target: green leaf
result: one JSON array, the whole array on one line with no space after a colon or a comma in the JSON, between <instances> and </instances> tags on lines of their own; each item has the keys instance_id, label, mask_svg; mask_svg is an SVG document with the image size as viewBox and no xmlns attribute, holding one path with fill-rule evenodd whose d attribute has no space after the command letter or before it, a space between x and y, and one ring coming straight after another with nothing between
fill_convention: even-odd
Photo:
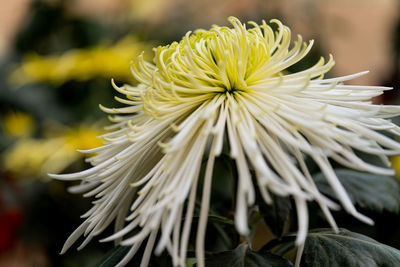
<instances>
[{"instance_id":1,"label":"green leaf","mask_svg":"<svg viewBox=\"0 0 400 267\"><path fill-rule=\"evenodd\" d=\"M247 244L242 244L233 250L215 253L210 256L206 258L205 265L208 267L219 267L223 266L238 267L277 267L294 266L291 262L277 255L267 252L263 253L251 251Z\"/></svg>"},{"instance_id":2,"label":"green leaf","mask_svg":"<svg viewBox=\"0 0 400 267\"><path fill-rule=\"evenodd\" d=\"M271 204L267 204L260 196L257 196L257 206L258 204L260 214L263 218L265 223L269 228L273 234L277 236L281 236L283 232L285 224L288 218L291 208L291 203L290 198L277 196L271 193L270 194L273 202Z\"/></svg>"},{"instance_id":3,"label":"green leaf","mask_svg":"<svg viewBox=\"0 0 400 267\"><path fill-rule=\"evenodd\" d=\"M130 246L117 246L111 250L101 259L99 263L94 266L98 267L113 267L119 263L125 256L131 248ZM166 267L172 267L172 261L168 253L164 251L160 256L156 256L152 253L148 267L157 267L161 266ZM142 243L142 245L138 252L130 261L127 266L134 267L139 267L142 260L142 256L144 247Z\"/></svg>"},{"instance_id":4,"label":"green leaf","mask_svg":"<svg viewBox=\"0 0 400 267\"><path fill-rule=\"evenodd\" d=\"M208 217L208 223L216 223L222 225L234 226L234 221L228 218L214 214L209 214ZM194 215L192 219L193 222L198 222L200 217L198 215Z\"/></svg>"},{"instance_id":5,"label":"green leaf","mask_svg":"<svg viewBox=\"0 0 400 267\"><path fill-rule=\"evenodd\" d=\"M108 252L100 261L95 267L113 267L119 263L125 256L131 248L130 246L117 246ZM172 262L167 252L163 252L159 257L152 254L148 267L157 267L161 266L166 267L172 267ZM141 263L141 259L144 247L143 243L137 254L131 260L128 266L133 267L139 267Z\"/></svg>"},{"instance_id":6,"label":"green leaf","mask_svg":"<svg viewBox=\"0 0 400 267\"><path fill-rule=\"evenodd\" d=\"M373 174L344 169L337 169L335 172L340 181L348 193L353 203L359 205L360 207L367 208L378 211L386 210L392 212L398 212L400 208L400 186L396 179L390 176L377 175ZM326 195L335 199L337 199L336 195L322 173L319 173L313 177L316 184L320 191Z\"/></svg>"},{"instance_id":7,"label":"green leaf","mask_svg":"<svg viewBox=\"0 0 400 267\"><path fill-rule=\"evenodd\" d=\"M97 267L112 267L119 263L130 249L130 247L124 246L117 246L108 252L100 261L96 266Z\"/></svg>"},{"instance_id":8,"label":"green leaf","mask_svg":"<svg viewBox=\"0 0 400 267\"><path fill-rule=\"evenodd\" d=\"M324 267L328 266L335 267L347 266L356 267L376 267L380 266L393 267L400 266L400 251L392 247L380 243L366 236L343 229L336 233L330 229L316 229L309 232L305 244L302 261L308 266L317 267ZM272 249L275 254L288 256L288 252L293 251L295 235L292 234L279 241L276 240L267 245L262 249Z\"/></svg>"},{"instance_id":9,"label":"green leaf","mask_svg":"<svg viewBox=\"0 0 400 267\"><path fill-rule=\"evenodd\" d=\"M366 236L343 229L336 235L332 230L322 229L311 232L309 235L306 242L305 257L306 263L310 266L361 266L365 267L372 266L400 266L400 251L396 249L380 243Z\"/></svg>"}]
</instances>

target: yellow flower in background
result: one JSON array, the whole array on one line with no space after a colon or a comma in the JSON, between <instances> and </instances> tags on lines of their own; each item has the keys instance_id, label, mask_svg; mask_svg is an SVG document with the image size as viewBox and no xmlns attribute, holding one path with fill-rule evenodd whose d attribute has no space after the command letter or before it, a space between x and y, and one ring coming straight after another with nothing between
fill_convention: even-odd
<instances>
[{"instance_id":1,"label":"yellow flower in background","mask_svg":"<svg viewBox=\"0 0 400 267\"><path fill-rule=\"evenodd\" d=\"M45 139L23 138L17 142L14 146L5 152L3 156L4 157L3 162L5 169L20 177L33 177L42 176L49 170L57 172L64 167L66 167L71 161L71 153L63 158L61 164L57 163L49 168L45 168L44 165L53 159L58 150L65 152L63 149L63 142L62 138L50 139Z\"/></svg>"},{"instance_id":2,"label":"yellow flower in background","mask_svg":"<svg viewBox=\"0 0 400 267\"><path fill-rule=\"evenodd\" d=\"M76 151L80 149L89 149L97 147L102 144L102 139L95 138L102 133L99 129L79 127L66 130L65 132L52 137L40 139L30 138L22 138L16 142L16 144L7 150L3 155L4 168L18 176L29 177L46 176L48 172L56 173L60 173L66 168L78 159L82 158L82 154Z\"/></svg>"},{"instance_id":3,"label":"yellow flower in background","mask_svg":"<svg viewBox=\"0 0 400 267\"><path fill-rule=\"evenodd\" d=\"M26 56L21 64L10 74L10 81L16 84L23 84L33 82L48 82L57 85L61 84L69 80L85 81L95 77L115 78L122 81L133 81L128 65L141 52L148 49L148 45L138 41L135 37L129 36L113 45L108 46L102 45L94 47L82 49L76 49L68 51L60 55L42 56L35 54L31 54Z\"/></svg>"},{"instance_id":4,"label":"yellow flower in background","mask_svg":"<svg viewBox=\"0 0 400 267\"><path fill-rule=\"evenodd\" d=\"M96 128L92 128L78 127L67 131L64 137L65 141L65 144L69 147L74 150L86 150L95 148L101 146L103 142L104 141L96 136L99 136L103 132Z\"/></svg>"},{"instance_id":5,"label":"yellow flower in background","mask_svg":"<svg viewBox=\"0 0 400 267\"><path fill-rule=\"evenodd\" d=\"M114 115L109 133L103 135L105 145L87 152L97 154L87 160L94 166L82 172L50 176L57 179L82 182L71 189L73 193L83 193L85 197L96 197L92 207L84 216L84 222L69 236L62 250L63 254L81 235L85 238L79 250L113 223L115 233L103 240L131 247L118 266L126 265L142 245L146 244L140 266L147 266L152 253L159 254L166 250L171 256L174 266L185 266L197 194L200 193L201 205L195 244L197 266L204 267L204 248L212 182L215 158L226 148L235 163L238 175L235 203L235 225L239 235L248 236L248 207L255 204L255 186L259 189L265 202L272 203L271 194L292 197L296 206L298 231L296 243L300 257L308 231L308 201L316 201L333 229L339 230L330 211L342 207L349 213L363 222L373 224L372 220L357 211L333 169L331 161L362 171L387 175L394 173L386 156L400 154L400 144L380 133L384 131L400 136L400 129L386 118L400 115L400 106L374 105L370 100L390 87L344 85L346 81L359 77L367 72L327 79L323 77L334 65L332 55L326 63L322 57L314 66L296 73L289 73L284 70L303 59L311 49L313 42L305 43L300 35L292 45L290 29L277 20L272 20L277 30L263 22L260 26L252 21L247 26L231 16L233 28L214 26L209 31L201 30L190 32L180 41L156 48L153 62L148 62L139 56L132 72L139 85L114 88L126 98L116 98L127 107L114 109L102 108L107 112ZM306 165L305 159L313 160L325 176L341 203L336 203L321 193L316 186ZM387 166L383 168L365 162L357 156L356 150L380 156ZM208 157L204 172L201 178L203 157Z\"/></svg>"},{"instance_id":6,"label":"yellow flower in background","mask_svg":"<svg viewBox=\"0 0 400 267\"><path fill-rule=\"evenodd\" d=\"M12 137L23 137L30 136L33 132L35 127L35 123L33 117L30 115L26 113L18 111L13 111L8 113L3 117L2 122L3 130L6 135Z\"/></svg>"}]
</instances>

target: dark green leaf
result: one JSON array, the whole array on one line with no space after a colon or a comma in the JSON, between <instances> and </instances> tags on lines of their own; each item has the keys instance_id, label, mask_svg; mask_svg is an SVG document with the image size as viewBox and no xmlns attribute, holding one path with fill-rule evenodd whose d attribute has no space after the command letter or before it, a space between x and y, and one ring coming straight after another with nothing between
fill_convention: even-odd
<instances>
[{"instance_id":1,"label":"dark green leaf","mask_svg":"<svg viewBox=\"0 0 400 267\"><path fill-rule=\"evenodd\" d=\"M392 176L385 176L343 169L337 169L335 172L340 181L345 188L353 202L361 207L378 211L387 210L391 212L398 212L400 208L400 187L398 182ZM333 198L338 198L321 172L313 177L316 184L321 192Z\"/></svg>"},{"instance_id":2,"label":"dark green leaf","mask_svg":"<svg viewBox=\"0 0 400 267\"><path fill-rule=\"evenodd\" d=\"M269 228L274 235L278 236L282 235L285 223L288 218L291 208L291 203L290 199L286 197L282 197L270 194L272 198L273 202L271 204L267 204L261 197L257 196L257 204L259 208L259 211L264 220L265 223Z\"/></svg>"},{"instance_id":3,"label":"dark green leaf","mask_svg":"<svg viewBox=\"0 0 400 267\"><path fill-rule=\"evenodd\" d=\"M100 261L95 267L113 267L121 261L125 256L131 247L127 246L117 246L107 253ZM152 255L149 262L148 267L157 267L161 266L166 267L172 267L172 262L167 252L165 252L158 256ZM144 246L142 245L137 254L133 258L127 266L134 267L139 267L141 263L141 257L143 253Z\"/></svg>"},{"instance_id":4,"label":"dark green leaf","mask_svg":"<svg viewBox=\"0 0 400 267\"><path fill-rule=\"evenodd\" d=\"M343 229L336 235L332 230L322 229L310 233L307 239L304 253L306 263L310 266L358 266L362 267L375 266L400 266L400 251L396 249L380 243L366 236Z\"/></svg>"},{"instance_id":5,"label":"dark green leaf","mask_svg":"<svg viewBox=\"0 0 400 267\"><path fill-rule=\"evenodd\" d=\"M223 224L227 225L234 226L234 221L228 218L222 216L211 214L209 214L208 219L209 222L211 222L219 224Z\"/></svg>"},{"instance_id":6,"label":"dark green leaf","mask_svg":"<svg viewBox=\"0 0 400 267\"><path fill-rule=\"evenodd\" d=\"M114 248L104 256L96 266L99 267L110 267L114 266L120 262L126 254L129 251L130 247L124 246L119 246Z\"/></svg>"},{"instance_id":7,"label":"dark green leaf","mask_svg":"<svg viewBox=\"0 0 400 267\"><path fill-rule=\"evenodd\" d=\"M228 218L222 216L211 214L209 214L208 217L208 223L216 223L221 225L225 225L234 226L234 221ZM199 218L199 216L193 216L192 222L198 222Z\"/></svg>"},{"instance_id":8,"label":"dark green leaf","mask_svg":"<svg viewBox=\"0 0 400 267\"><path fill-rule=\"evenodd\" d=\"M366 236L343 229L336 233L330 229L316 229L309 232L308 236L305 243L304 251L302 260L306 266L319 267L324 267L328 266L335 267L347 266L356 267L378 267L382 266L391 267L400 266L400 251L396 249L380 243ZM267 245L262 249L271 249L275 254L288 256L288 252L293 251L295 235L289 235L280 241L276 240Z\"/></svg>"},{"instance_id":9,"label":"dark green leaf","mask_svg":"<svg viewBox=\"0 0 400 267\"><path fill-rule=\"evenodd\" d=\"M255 252L250 250L247 244L242 244L233 250L216 253L208 257L205 262L207 267L219 267L223 266L238 267L278 267L293 266L291 262L277 255L272 254L267 252L263 253Z\"/></svg>"}]
</instances>

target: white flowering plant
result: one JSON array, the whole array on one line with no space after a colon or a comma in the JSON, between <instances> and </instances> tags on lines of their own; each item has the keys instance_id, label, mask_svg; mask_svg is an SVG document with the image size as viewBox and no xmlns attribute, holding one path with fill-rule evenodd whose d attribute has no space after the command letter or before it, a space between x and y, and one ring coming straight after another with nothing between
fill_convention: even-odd
<instances>
[{"instance_id":1,"label":"white flowering plant","mask_svg":"<svg viewBox=\"0 0 400 267\"><path fill-rule=\"evenodd\" d=\"M115 241L117 248L102 260L101 266L150 266L185 266L193 264L198 266L400 266L400 251L362 235L338 227L334 215L341 209L363 223L372 225L374 221L355 208L397 212L400 204L400 188L393 175L388 156L400 154L400 144L392 138L400 135L400 128L387 119L400 115L400 106L376 105L370 99L392 88L378 86L346 85L346 81L359 77L367 72L332 78L323 77L335 65L332 55L326 62L323 57L313 66L298 72L291 72L287 69L299 62L310 52L313 42L304 43L300 35L292 45L290 29L279 21L244 24L234 17L229 17L232 27L213 26L210 30L189 31L181 41L155 48L153 62L145 61L141 54L131 68L138 85L113 86L123 96L115 99L127 107L117 108L100 107L109 114L113 123L103 136L104 146L82 152L96 154L87 160L93 167L79 173L51 175L55 179L81 182L69 190L93 198L93 207L82 216L83 222L66 241L62 254L82 236L81 248L112 226L113 235L101 238L101 242ZM321 217L330 228L312 229ZM270 233L260 238L262 225L269 227ZM265 242L256 250L257 242Z\"/></svg>"}]
</instances>

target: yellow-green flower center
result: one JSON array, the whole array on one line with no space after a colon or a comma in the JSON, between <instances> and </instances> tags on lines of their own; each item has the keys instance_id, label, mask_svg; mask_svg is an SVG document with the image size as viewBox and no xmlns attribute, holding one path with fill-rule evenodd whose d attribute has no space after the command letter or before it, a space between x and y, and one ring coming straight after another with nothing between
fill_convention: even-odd
<instances>
[{"instance_id":1,"label":"yellow-green flower center","mask_svg":"<svg viewBox=\"0 0 400 267\"><path fill-rule=\"evenodd\" d=\"M266 90L270 87L279 84L279 78L283 70L302 59L308 52L312 45L303 43L300 35L290 50L290 29L277 20L271 20L279 26L276 32L264 22L260 25L250 21L251 28L247 29L245 25L232 16L229 20L234 28L214 26L209 31L198 30L193 33L188 32L182 40L166 46L160 46L155 49L154 64L144 61L142 55L138 59L138 63L133 66L133 73L137 80L146 86L137 100L143 101L144 109L147 113L157 116L164 113L159 107L167 108L181 104L190 103L193 108L217 96L229 94L235 97L239 95L248 94L258 90Z\"/></svg>"},{"instance_id":2,"label":"yellow-green flower center","mask_svg":"<svg viewBox=\"0 0 400 267\"><path fill-rule=\"evenodd\" d=\"M231 21L236 28L232 29L225 27L215 27L208 31L200 30L191 35L189 33L178 43L176 42L170 45L157 48L155 58L156 65L162 78L179 86L190 88L197 83L202 86L213 87L215 92L231 92L237 90L246 90L248 84L255 80L259 69L267 63L270 58L270 51L274 47L275 39L271 28L265 24L260 27L258 26L248 30L232 17Z\"/></svg>"}]
</instances>

